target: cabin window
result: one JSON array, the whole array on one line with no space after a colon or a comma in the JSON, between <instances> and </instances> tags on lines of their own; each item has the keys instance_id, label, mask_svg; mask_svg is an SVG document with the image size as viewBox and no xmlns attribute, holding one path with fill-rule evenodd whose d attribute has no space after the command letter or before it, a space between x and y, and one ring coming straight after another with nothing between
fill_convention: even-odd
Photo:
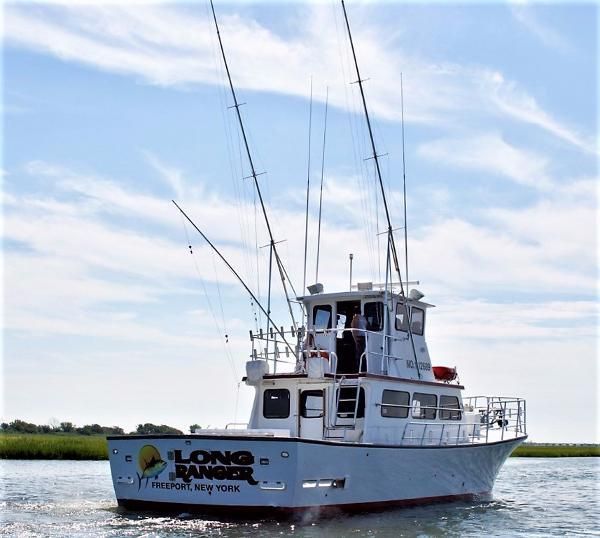
<instances>
[{"instance_id":1,"label":"cabin window","mask_svg":"<svg viewBox=\"0 0 600 538\"><path fill-rule=\"evenodd\" d=\"M302 392L301 391L300 408L301 416L304 418L321 418L324 414L324 408L323 401L324 403L323 390L307 390Z\"/></svg>"},{"instance_id":2,"label":"cabin window","mask_svg":"<svg viewBox=\"0 0 600 538\"><path fill-rule=\"evenodd\" d=\"M412 418L432 420L436 419L437 396L433 394L415 393L413 394L412 409Z\"/></svg>"},{"instance_id":3,"label":"cabin window","mask_svg":"<svg viewBox=\"0 0 600 538\"><path fill-rule=\"evenodd\" d=\"M415 307L412 307L410 311L411 313L411 331L413 334L422 335L424 334L424 323L425 313L423 309ZM406 310L404 304L398 302L396 309L396 319L395 324L396 330L407 332L408 328L408 321L406 318Z\"/></svg>"},{"instance_id":4,"label":"cabin window","mask_svg":"<svg viewBox=\"0 0 600 538\"><path fill-rule=\"evenodd\" d=\"M263 417L270 419L275 419L288 418L290 410L290 392L286 389L268 389L264 391L263 404Z\"/></svg>"},{"instance_id":5,"label":"cabin window","mask_svg":"<svg viewBox=\"0 0 600 538\"><path fill-rule=\"evenodd\" d=\"M408 328L407 315L405 305L402 303L398 303L396 309L396 313L395 328L400 331L407 332Z\"/></svg>"},{"instance_id":6,"label":"cabin window","mask_svg":"<svg viewBox=\"0 0 600 538\"><path fill-rule=\"evenodd\" d=\"M383 329L383 302L369 302L364 304L364 316L367 322L367 331L375 331L377 332Z\"/></svg>"},{"instance_id":7,"label":"cabin window","mask_svg":"<svg viewBox=\"0 0 600 538\"><path fill-rule=\"evenodd\" d=\"M381 410L381 416L393 418L407 418L410 405L410 396L409 392L389 390L383 390Z\"/></svg>"},{"instance_id":8,"label":"cabin window","mask_svg":"<svg viewBox=\"0 0 600 538\"><path fill-rule=\"evenodd\" d=\"M356 418L363 418L364 416L365 401L364 388L359 388L358 405L356 399L357 395L357 391L356 387L344 387L337 390L338 405L337 414L338 418L353 418L356 408Z\"/></svg>"},{"instance_id":9,"label":"cabin window","mask_svg":"<svg viewBox=\"0 0 600 538\"><path fill-rule=\"evenodd\" d=\"M458 397L454 396L440 395L440 420L461 420L462 415L459 402Z\"/></svg>"},{"instance_id":10,"label":"cabin window","mask_svg":"<svg viewBox=\"0 0 600 538\"><path fill-rule=\"evenodd\" d=\"M322 330L331 329L332 305L318 305L313 308L313 328L316 330Z\"/></svg>"},{"instance_id":11,"label":"cabin window","mask_svg":"<svg viewBox=\"0 0 600 538\"><path fill-rule=\"evenodd\" d=\"M416 307L411 307L411 330L413 334L422 335L424 334L424 310Z\"/></svg>"}]
</instances>

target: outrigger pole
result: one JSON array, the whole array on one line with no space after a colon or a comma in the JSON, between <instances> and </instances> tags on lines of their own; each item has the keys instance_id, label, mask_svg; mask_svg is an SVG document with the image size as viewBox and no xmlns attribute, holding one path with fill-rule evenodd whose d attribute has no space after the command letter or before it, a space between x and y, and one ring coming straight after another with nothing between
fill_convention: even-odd
<instances>
[{"instance_id":1,"label":"outrigger pole","mask_svg":"<svg viewBox=\"0 0 600 538\"><path fill-rule=\"evenodd\" d=\"M356 81L359 85L361 97L373 154L372 157L374 159L376 171L381 191L388 227L389 247L391 250L394 265L399 277L401 291L401 295L405 295L395 244L391 220L381 173L379 159L380 155L377 153L372 129L367 107L363 86L363 80L361 78L356 56L349 23L345 6L344 0L341 0L345 20L352 53L358 80Z\"/></svg>"},{"instance_id":2,"label":"outrigger pole","mask_svg":"<svg viewBox=\"0 0 600 538\"><path fill-rule=\"evenodd\" d=\"M176 202L172 200L173 203L182 214L220 258L234 275L245 289L250 296L260 309L266 316L268 321L271 323L275 330L281 337L286 346L290 349L291 352L295 354L294 348L288 343L282 330L277 327L275 323L271 318L269 313L265 309L254 294L246 284L241 277L217 248L199 228Z\"/></svg>"},{"instance_id":3,"label":"outrigger pole","mask_svg":"<svg viewBox=\"0 0 600 538\"><path fill-rule=\"evenodd\" d=\"M294 328L297 329L297 325L295 319L292 309L291 303L286 284L285 270L277 251L273 235L260 188L257 177L258 175L255 169L239 107L242 106L238 102L229 69L221 37L214 7L213 0L210 0L210 3L220 48L234 104L231 108L235 108L238 121L248 160L251 172L250 177L253 179L268 232L269 237L270 253L268 296L268 312L265 312L268 318L267 331L267 336L269 333L269 323L272 323L270 317L271 289L271 278L272 262L274 258L277 265L286 299ZM268 335L266 342L268 351Z\"/></svg>"},{"instance_id":4,"label":"outrigger pole","mask_svg":"<svg viewBox=\"0 0 600 538\"><path fill-rule=\"evenodd\" d=\"M388 228L388 261L390 252L399 279L401 295L404 299L405 314L407 319L407 330L413 352L418 377L421 378L411 327L411 318L406 300L406 296L403 283L393 234L393 230L383 182L380 168L379 157L376 148L365 96L356 55L348 18L344 1L345 0L341 0L348 35L357 76L357 82L359 87L371 145L377 176L381 190L382 196ZM389 320L387 300L387 284L386 287L386 315L384 321L387 330L387 325L389 325ZM386 282L387 280L387 264L386 266Z\"/></svg>"}]
</instances>

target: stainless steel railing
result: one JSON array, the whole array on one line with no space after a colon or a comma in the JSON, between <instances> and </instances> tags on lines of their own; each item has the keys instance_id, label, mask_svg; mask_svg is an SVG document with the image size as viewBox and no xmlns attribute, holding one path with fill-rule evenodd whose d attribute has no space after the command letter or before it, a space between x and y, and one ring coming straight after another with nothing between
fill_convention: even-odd
<instances>
[{"instance_id":1,"label":"stainless steel railing","mask_svg":"<svg viewBox=\"0 0 600 538\"><path fill-rule=\"evenodd\" d=\"M520 437L526 435L527 431L526 426L526 400L516 397L476 396L463 398L463 407L470 412L479 414L482 434L485 434L485 441L488 442L491 436L500 440L512 437Z\"/></svg>"}]
</instances>

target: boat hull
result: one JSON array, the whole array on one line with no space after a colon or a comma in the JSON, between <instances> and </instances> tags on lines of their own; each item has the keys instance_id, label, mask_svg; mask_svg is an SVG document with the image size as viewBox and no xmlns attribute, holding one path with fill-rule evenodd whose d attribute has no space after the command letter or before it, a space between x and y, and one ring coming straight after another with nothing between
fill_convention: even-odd
<instances>
[{"instance_id":1,"label":"boat hull","mask_svg":"<svg viewBox=\"0 0 600 538\"><path fill-rule=\"evenodd\" d=\"M225 436L221 437L192 435L188 436L141 436L108 438L112 477L118 504L126 509L177 512L212 513L236 517L290 514L307 511L329 512L369 510L469 498L490 493L499 469L512 451L525 437L493 443L455 446L434 446L414 447L358 444L290 438L241 437Z\"/></svg>"}]
</instances>

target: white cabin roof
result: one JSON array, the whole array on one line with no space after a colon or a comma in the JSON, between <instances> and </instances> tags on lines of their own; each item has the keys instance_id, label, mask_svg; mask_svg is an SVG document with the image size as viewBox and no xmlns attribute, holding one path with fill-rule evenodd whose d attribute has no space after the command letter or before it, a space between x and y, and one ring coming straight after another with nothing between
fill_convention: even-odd
<instances>
[{"instance_id":1,"label":"white cabin roof","mask_svg":"<svg viewBox=\"0 0 600 538\"><path fill-rule=\"evenodd\" d=\"M299 301L313 303L346 300L377 299L383 299L385 292L382 290L359 290L357 291L350 291L327 293L322 293L306 296L302 296L295 298ZM411 304L425 308L435 307L435 305L418 300L408 299L406 300ZM392 297L397 300L402 300L403 298L399 293L392 293Z\"/></svg>"}]
</instances>

